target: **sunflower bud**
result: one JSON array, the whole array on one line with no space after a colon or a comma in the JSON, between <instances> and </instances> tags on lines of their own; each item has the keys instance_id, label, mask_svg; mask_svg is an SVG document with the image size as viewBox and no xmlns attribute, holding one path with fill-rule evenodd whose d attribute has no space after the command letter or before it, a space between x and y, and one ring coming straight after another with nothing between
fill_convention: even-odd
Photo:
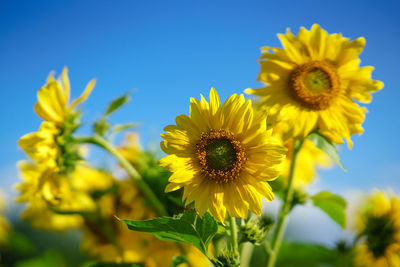
<instances>
[{"instance_id":1,"label":"sunflower bud","mask_svg":"<svg viewBox=\"0 0 400 267\"><path fill-rule=\"evenodd\" d=\"M216 262L216 266L221 267L238 267L240 266L240 262L237 254L236 254L231 250L226 249L222 251L222 252L217 258Z\"/></svg>"},{"instance_id":2,"label":"sunflower bud","mask_svg":"<svg viewBox=\"0 0 400 267\"><path fill-rule=\"evenodd\" d=\"M292 202L292 208L298 204L302 205L302 204L306 203L306 202L309 198L308 194L303 191L302 189L296 188L294 191Z\"/></svg>"},{"instance_id":3,"label":"sunflower bud","mask_svg":"<svg viewBox=\"0 0 400 267\"><path fill-rule=\"evenodd\" d=\"M241 240L243 242L250 242L254 244L260 244L265 237L267 233L271 228L273 224L273 221L271 217L265 216L261 217L253 216L245 224L240 227L242 235Z\"/></svg>"}]
</instances>

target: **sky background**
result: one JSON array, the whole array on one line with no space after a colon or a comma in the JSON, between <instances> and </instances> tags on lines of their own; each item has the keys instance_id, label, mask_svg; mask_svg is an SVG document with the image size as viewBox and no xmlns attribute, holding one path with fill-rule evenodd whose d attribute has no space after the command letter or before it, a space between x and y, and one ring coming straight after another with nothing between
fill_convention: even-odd
<instances>
[{"instance_id":1,"label":"sky background","mask_svg":"<svg viewBox=\"0 0 400 267\"><path fill-rule=\"evenodd\" d=\"M399 110L400 82L398 69L400 36L399 1L184 1L36 1L0 0L0 137L0 186L9 198L9 203L15 194L11 186L19 180L15 166L17 161L25 158L16 142L20 136L38 129L40 120L33 110L37 91L44 83L49 72L53 70L59 74L64 66L69 66L73 97L79 96L89 79L97 78L97 85L89 99L83 106L85 122L90 124L99 117L109 100L133 89L132 102L112 117L115 122L141 122L140 132L143 144L161 141L159 135L165 125L172 124L177 115L189 113L189 98L208 94L210 87L215 87L223 100L233 93L241 93L248 87L256 88L262 85L256 80L259 70L258 58L262 46L281 46L275 34L285 32L289 26L295 34L302 25L309 29L316 22L330 33L340 32L352 39L362 36L366 37L367 43L361 57L363 65L374 65L373 79L384 81L385 88L374 95L373 102L367 106L370 111L364 124L365 134L353 137L354 146L351 151L345 146L340 147L340 154L347 173L336 167L331 170L320 172L320 181L311 188L315 191L328 190L344 195L351 200L361 192L369 192L374 188L400 190L400 143L398 139L400 128ZM321 219L311 223L306 221L299 237L307 239L310 233L314 231L312 238L326 243L326 228L332 229L329 243L340 230L322 214L311 208L296 209L295 214L317 214ZM315 231L317 225L325 224L320 233Z\"/></svg>"}]
</instances>

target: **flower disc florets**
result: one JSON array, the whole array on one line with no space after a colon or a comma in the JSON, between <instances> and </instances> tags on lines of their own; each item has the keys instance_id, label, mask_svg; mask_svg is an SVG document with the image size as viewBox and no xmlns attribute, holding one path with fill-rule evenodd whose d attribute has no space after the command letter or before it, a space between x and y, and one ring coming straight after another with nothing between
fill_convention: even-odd
<instances>
[{"instance_id":1,"label":"flower disc florets","mask_svg":"<svg viewBox=\"0 0 400 267\"><path fill-rule=\"evenodd\" d=\"M194 202L195 209L201 217L206 212L210 212L213 217L223 223L227 215L234 217L247 218L249 210L256 214L260 215L262 210L262 197L271 202L274 197L272 190L268 182L273 180L280 174L282 162L285 156L286 150L278 139L272 136L272 132L266 129L266 114L254 110L250 100L246 101L243 95L232 95L222 105L216 90L211 88L208 103L202 95L200 100L191 98L190 115L179 115L176 119L176 125L169 125L164 128L166 132L161 135L164 139L160 144L163 151L169 155L160 160L159 164L172 172L165 191L170 192L183 188L183 198L187 204Z\"/></svg>"},{"instance_id":2,"label":"flower disc florets","mask_svg":"<svg viewBox=\"0 0 400 267\"><path fill-rule=\"evenodd\" d=\"M294 93L294 97L304 105L315 110L323 110L329 107L332 102L339 93L340 89L340 80L335 69L325 62L319 61L312 61L299 66L293 70L290 76L290 86Z\"/></svg>"},{"instance_id":3,"label":"flower disc florets","mask_svg":"<svg viewBox=\"0 0 400 267\"><path fill-rule=\"evenodd\" d=\"M203 133L201 137L200 142L196 145L197 149L197 154L201 167L201 171L207 178L215 181L218 183L226 183L236 178L239 174L246 160L246 155L239 141L235 140L234 136L229 132L222 130L217 131L211 131L207 133Z\"/></svg>"}]
</instances>

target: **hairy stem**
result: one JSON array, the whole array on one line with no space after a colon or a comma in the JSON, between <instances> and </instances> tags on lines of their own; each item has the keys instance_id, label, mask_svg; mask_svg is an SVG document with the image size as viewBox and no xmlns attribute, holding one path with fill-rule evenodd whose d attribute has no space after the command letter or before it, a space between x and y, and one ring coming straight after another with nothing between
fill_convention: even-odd
<instances>
[{"instance_id":1,"label":"hairy stem","mask_svg":"<svg viewBox=\"0 0 400 267\"><path fill-rule=\"evenodd\" d=\"M291 164L290 168L288 185L285 194L285 196L282 207L280 211L278 223L272 243L271 247L272 249L268 260L267 267L274 267L275 265L280 248L283 238L289 216L288 215L292 207L292 202L294 189L293 184L296 163L298 152L300 151L303 141L294 140L293 149L293 155Z\"/></svg>"}]
</instances>

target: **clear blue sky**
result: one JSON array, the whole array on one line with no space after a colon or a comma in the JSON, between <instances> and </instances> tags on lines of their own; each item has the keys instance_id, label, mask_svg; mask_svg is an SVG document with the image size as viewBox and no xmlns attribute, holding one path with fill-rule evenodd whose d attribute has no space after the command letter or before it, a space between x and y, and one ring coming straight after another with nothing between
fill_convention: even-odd
<instances>
[{"instance_id":1,"label":"clear blue sky","mask_svg":"<svg viewBox=\"0 0 400 267\"><path fill-rule=\"evenodd\" d=\"M245 88L261 86L256 80L259 69L257 61L261 46L281 46L275 34L284 32L288 26L296 33L300 26L310 27L314 23L318 23L330 33L339 32L353 39L363 35L368 42L361 56L362 64L376 66L372 78L384 81L385 88L374 95L373 103L367 106L370 111L364 124L365 134L353 138L355 144L352 152L345 147L340 148L342 160L348 171L344 172L339 169L321 172L320 187L338 192L360 188L367 191L374 187L387 188L391 185L399 191L400 167L399 117L400 83L398 66L400 37L399 2L394 1L167 1L33 1L1 0L0 5L0 126L0 170L2 191L11 192L9 186L18 180L15 169L15 162L25 157L16 144L17 139L25 133L37 130L40 121L33 111L37 89L43 84L50 70L60 72L64 66L69 66L73 95L77 96L91 78L98 77L98 83L90 98L84 105L85 121L90 122L99 116L108 100L134 88L133 102L113 117L117 122L137 121L142 123L141 131L144 141L154 140L158 142L163 126L173 123L176 116L183 113L188 113L190 97L199 97L200 93L207 94L211 86L215 86L223 99L233 93L241 93Z\"/></svg>"}]
</instances>

